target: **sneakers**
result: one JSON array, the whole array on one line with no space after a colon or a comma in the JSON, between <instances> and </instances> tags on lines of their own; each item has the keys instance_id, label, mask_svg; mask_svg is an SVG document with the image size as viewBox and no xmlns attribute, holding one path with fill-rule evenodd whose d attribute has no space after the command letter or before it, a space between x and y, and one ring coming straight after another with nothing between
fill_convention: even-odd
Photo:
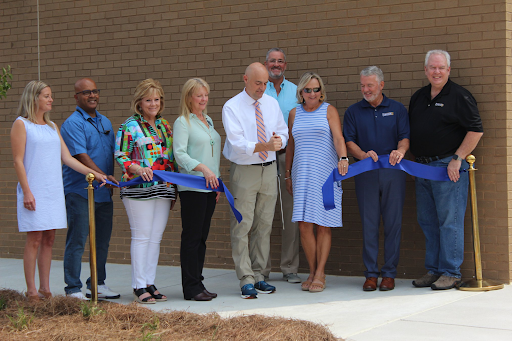
<instances>
[{"instance_id":1,"label":"sneakers","mask_svg":"<svg viewBox=\"0 0 512 341\"><path fill-rule=\"evenodd\" d=\"M298 273L289 273L287 274L283 274L283 280L288 282L291 283L300 283L302 282L300 278L297 274Z\"/></svg>"},{"instance_id":2,"label":"sneakers","mask_svg":"<svg viewBox=\"0 0 512 341\"><path fill-rule=\"evenodd\" d=\"M413 281L412 284L416 287L431 287L432 284L437 281L440 277L439 275L436 275L428 273L419 279Z\"/></svg>"},{"instance_id":3,"label":"sneakers","mask_svg":"<svg viewBox=\"0 0 512 341\"><path fill-rule=\"evenodd\" d=\"M242 292L241 297L244 299L256 299L257 297L258 292L256 290L253 284L245 284L241 289Z\"/></svg>"},{"instance_id":4,"label":"sneakers","mask_svg":"<svg viewBox=\"0 0 512 341\"><path fill-rule=\"evenodd\" d=\"M431 288L434 290L444 290L451 289L461 284L461 279L459 278L449 276L441 275L438 280L433 283L432 282Z\"/></svg>"},{"instance_id":5,"label":"sneakers","mask_svg":"<svg viewBox=\"0 0 512 341\"><path fill-rule=\"evenodd\" d=\"M260 281L254 285L255 288L258 293L266 294L270 294L276 291L276 288L273 286L269 284L264 281Z\"/></svg>"},{"instance_id":6,"label":"sneakers","mask_svg":"<svg viewBox=\"0 0 512 341\"><path fill-rule=\"evenodd\" d=\"M83 294L80 290L79 292L72 293L70 294L66 294L67 297L71 297L76 298L80 300L88 300Z\"/></svg>"},{"instance_id":7,"label":"sneakers","mask_svg":"<svg viewBox=\"0 0 512 341\"><path fill-rule=\"evenodd\" d=\"M120 294L112 291L110 288L105 285L98 285L97 289L98 293L98 298L107 299L116 299L120 298ZM87 290L86 297L89 298L93 297L92 296L92 292L88 289Z\"/></svg>"}]
</instances>

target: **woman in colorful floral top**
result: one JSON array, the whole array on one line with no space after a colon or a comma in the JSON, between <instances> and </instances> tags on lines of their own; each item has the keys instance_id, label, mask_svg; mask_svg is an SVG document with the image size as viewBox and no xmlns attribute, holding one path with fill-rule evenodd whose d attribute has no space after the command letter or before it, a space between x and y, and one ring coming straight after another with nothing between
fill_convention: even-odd
<instances>
[{"instance_id":1,"label":"woman in colorful floral top","mask_svg":"<svg viewBox=\"0 0 512 341\"><path fill-rule=\"evenodd\" d=\"M168 121L160 116L164 108L164 95L163 90L159 82L152 79L146 79L137 86L131 106L134 115L127 119L121 126L117 134L116 143L115 157L123 172L123 181L127 181L139 176L147 182L137 185L122 188L120 194L128 216L132 235L131 246L132 286L134 290L135 301L139 303L154 303L158 301L166 301L167 297L159 293L158 289L154 286L160 250L160 244L167 222L170 210L174 205L176 198L176 192L173 185L165 182L153 181L153 170L176 171L177 167L173 158L172 143L172 131Z\"/></svg>"}]
</instances>

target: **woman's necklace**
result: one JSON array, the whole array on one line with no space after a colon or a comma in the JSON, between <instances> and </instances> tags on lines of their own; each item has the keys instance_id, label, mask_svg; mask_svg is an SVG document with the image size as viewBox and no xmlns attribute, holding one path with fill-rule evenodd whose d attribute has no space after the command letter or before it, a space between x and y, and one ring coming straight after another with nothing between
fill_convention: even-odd
<instances>
[{"instance_id":1,"label":"woman's necklace","mask_svg":"<svg viewBox=\"0 0 512 341\"><path fill-rule=\"evenodd\" d=\"M203 115L205 122L206 120L206 125L196 114L195 116L200 122L200 124L199 124L202 128L202 129L206 131L209 136L210 140L210 143L212 151L212 157L214 156L213 153L214 140L212 139L209 127L209 123L204 115ZM206 126L208 127L205 127Z\"/></svg>"}]
</instances>

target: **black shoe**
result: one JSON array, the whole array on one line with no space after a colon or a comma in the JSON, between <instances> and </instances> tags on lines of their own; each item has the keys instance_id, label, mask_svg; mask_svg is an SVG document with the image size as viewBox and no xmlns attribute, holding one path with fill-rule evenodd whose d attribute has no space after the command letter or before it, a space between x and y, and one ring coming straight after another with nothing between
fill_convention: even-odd
<instances>
[{"instance_id":1,"label":"black shoe","mask_svg":"<svg viewBox=\"0 0 512 341\"><path fill-rule=\"evenodd\" d=\"M204 289L203 293L204 293L209 296L213 298L217 298L218 294L217 296L217 293L214 293L210 292L206 289Z\"/></svg>"},{"instance_id":2,"label":"black shoe","mask_svg":"<svg viewBox=\"0 0 512 341\"><path fill-rule=\"evenodd\" d=\"M185 299L187 300L204 301L210 301L212 300L212 296L210 296L207 294L203 292L202 292L191 298Z\"/></svg>"}]
</instances>

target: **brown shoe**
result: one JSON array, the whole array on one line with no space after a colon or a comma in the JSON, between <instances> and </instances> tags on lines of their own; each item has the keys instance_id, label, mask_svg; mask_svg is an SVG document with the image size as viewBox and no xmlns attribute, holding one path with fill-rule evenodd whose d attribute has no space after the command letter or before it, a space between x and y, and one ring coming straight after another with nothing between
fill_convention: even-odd
<instances>
[{"instance_id":1,"label":"brown shoe","mask_svg":"<svg viewBox=\"0 0 512 341\"><path fill-rule=\"evenodd\" d=\"M395 282L394 278L387 277L383 277L380 285L379 288L380 291L386 291L393 290L395 286Z\"/></svg>"},{"instance_id":2,"label":"brown shoe","mask_svg":"<svg viewBox=\"0 0 512 341\"><path fill-rule=\"evenodd\" d=\"M377 287L377 280L379 280L375 277L368 277L365 282L363 286L363 290L366 291L375 291Z\"/></svg>"}]
</instances>

